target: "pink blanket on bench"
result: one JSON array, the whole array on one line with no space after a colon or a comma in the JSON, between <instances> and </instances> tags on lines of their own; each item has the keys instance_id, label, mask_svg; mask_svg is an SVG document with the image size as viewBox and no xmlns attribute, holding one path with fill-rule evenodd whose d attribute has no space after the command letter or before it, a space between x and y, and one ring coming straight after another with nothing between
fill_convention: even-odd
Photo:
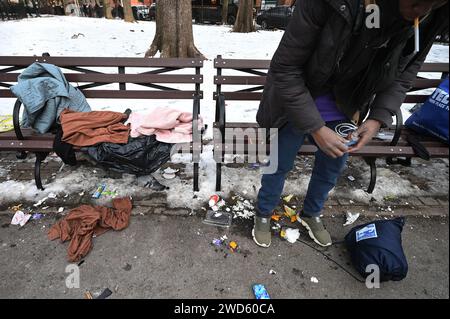
<instances>
[{"instance_id":1,"label":"pink blanket on bench","mask_svg":"<svg viewBox=\"0 0 450 319\"><path fill-rule=\"evenodd\" d=\"M192 142L192 125L193 117L192 113L184 112L166 107L159 107L149 113L131 113L126 123L124 124L131 124L131 137L138 137L142 135L150 135L155 134L158 141L168 143L187 143ZM199 131L203 126L203 121L200 117L198 125Z\"/></svg>"}]
</instances>

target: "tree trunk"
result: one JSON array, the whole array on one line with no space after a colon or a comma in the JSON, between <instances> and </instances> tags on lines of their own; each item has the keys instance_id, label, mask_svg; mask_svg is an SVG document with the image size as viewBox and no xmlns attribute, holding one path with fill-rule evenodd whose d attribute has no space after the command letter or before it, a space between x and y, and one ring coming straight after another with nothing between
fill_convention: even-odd
<instances>
[{"instance_id":1,"label":"tree trunk","mask_svg":"<svg viewBox=\"0 0 450 319\"><path fill-rule=\"evenodd\" d=\"M223 0L222 9L222 24L227 24L228 22L228 10L229 0Z\"/></svg>"},{"instance_id":2,"label":"tree trunk","mask_svg":"<svg viewBox=\"0 0 450 319\"><path fill-rule=\"evenodd\" d=\"M159 50L161 58L171 58L204 57L194 45L192 26L192 7L191 0L158 0L158 6L156 12L156 31L154 39L148 51L146 52L145 57L154 57Z\"/></svg>"},{"instance_id":3,"label":"tree trunk","mask_svg":"<svg viewBox=\"0 0 450 319\"><path fill-rule=\"evenodd\" d=\"M239 3L239 7L236 22L233 31L236 32L244 33L253 32L256 30L255 29L253 21L253 0L240 0Z\"/></svg>"},{"instance_id":4,"label":"tree trunk","mask_svg":"<svg viewBox=\"0 0 450 319\"><path fill-rule=\"evenodd\" d=\"M127 22L135 22L135 21L132 10L131 5L131 0L123 0L124 17L124 21Z\"/></svg>"},{"instance_id":5,"label":"tree trunk","mask_svg":"<svg viewBox=\"0 0 450 319\"><path fill-rule=\"evenodd\" d=\"M103 0L103 3L104 15L106 19L113 19L112 12L112 6L111 4L112 0Z\"/></svg>"}]
</instances>

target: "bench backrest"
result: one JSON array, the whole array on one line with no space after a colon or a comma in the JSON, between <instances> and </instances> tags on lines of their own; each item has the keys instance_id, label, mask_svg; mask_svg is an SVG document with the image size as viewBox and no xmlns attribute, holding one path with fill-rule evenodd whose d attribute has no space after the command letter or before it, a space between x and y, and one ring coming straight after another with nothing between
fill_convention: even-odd
<instances>
[{"instance_id":1,"label":"bench backrest","mask_svg":"<svg viewBox=\"0 0 450 319\"><path fill-rule=\"evenodd\" d=\"M35 57L20 57L0 56L0 97L11 98L15 97L8 88L17 82L17 78L21 70L36 62L55 64L62 69L67 80L74 86L80 89L87 98L126 99L203 99L203 93L200 89L200 84L204 82L201 70L204 60L191 58L182 59L174 58L116 58L94 57L55 57L51 56ZM180 89L172 86L180 84L192 84L192 88L188 90ZM142 89L129 89L126 84L138 84ZM106 73L98 69L105 68L117 70L113 73ZM112 88L102 89L102 86L115 83L119 85ZM133 68L133 73L127 72L129 68ZM145 71L139 73L135 71L140 69ZM183 74L179 74L178 70L182 70Z\"/></svg>"},{"instance_id":2,"label":"bench backrest","mask_svg":"<svg viewBox=\"0 0 450 319\"><path fill-rule=\"evenodd\" d=\"M223 94L226 100L237 100L242 101L246 100L253 101L259 101L262 97L262 92L266 79L267 72L270 66L270 60L225 59L219 56L214 61L214 66L217 70L217 74L214 78L214 82L217 88L213 98L216 100L219 94ZM440 73L440 79L431 79L420 77L420 73L418 77L414 82L413 86L404 103L418 103L425 102L428 96L420 93L413 93L421 90L435 88L439 85L444 77L448 75L449 67L449 63L425 63L422 67L420 72L435 73ZM225 71L233 70L233 74L224 74ZM234 90L229 86L239 86L239 89ZM236 74L236 70L241 74Z\"/></svg>"}]
</instances>

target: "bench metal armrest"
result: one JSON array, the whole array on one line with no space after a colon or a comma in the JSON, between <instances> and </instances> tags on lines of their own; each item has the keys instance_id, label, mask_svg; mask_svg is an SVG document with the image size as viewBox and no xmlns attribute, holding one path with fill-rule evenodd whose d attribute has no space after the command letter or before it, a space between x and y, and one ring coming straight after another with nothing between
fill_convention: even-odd
<instances>
[{"instance_id":1,"label":"bench metal armrest","mask_svg":"<svg viewBox=\"0 0 450 319\"><path fill-rule=\"evenodd\" d=\"M390 144L390 146L396 146L398 143L400 139L403 125L403 117L401 109L399 109L393 114L391 115L395 116L396 120L395 121L395 131L394 136Z\"/></svg>"},{"instance_id":2,"label":"bench metal armrest","mask_svg":"<svg viewBox=\"0 0 450 319\"><path fill-rule=\"evenodd\" d=\"M18 98L14 106L13 115L13 124L15 133L18 140L24 140L24 137L21 131L20 126L20 109L22 104L20 100Z\"/></svg>"}]
</instances>

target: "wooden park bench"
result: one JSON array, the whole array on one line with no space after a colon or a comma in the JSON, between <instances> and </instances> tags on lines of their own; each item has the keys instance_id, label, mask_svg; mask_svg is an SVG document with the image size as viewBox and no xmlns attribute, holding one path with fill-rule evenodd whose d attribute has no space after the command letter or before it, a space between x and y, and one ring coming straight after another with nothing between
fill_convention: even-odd
<instances>
[{"instance_id":1,"label":"wooden park bench","mask_svg":"<svg viewBox=\"0 0 450 319\"><path fill-rule=\"evenodd\" d=\"M219 55L214 61L214 66L217 71L214 81L216 88L214 95L216 102L216 113L214 127L214 150L221 159L216 164L216 191L221 191L221 170L226 154L232 154L246 157L248 153L248 147L252 144L266 144L261 138L250 138L246 136L239 138L232 136L227 136L226 129L239 129L258 128L258 123L246 123L230 122L226 120L226 113L234 111L226 108L226 101L260 101L271 60L224 59ZM421 136L403 126L403 120L401 111L396 114L395 127L389 129L388 133L393 137L391 141L374 139L361 150L350 154L352 156L361 156L369 164L371 171L371 177L367 192L372 193L376 184L376 158L386 158L389 164L411 165L411 158L418 156L408 142L408 136L414 136L426 149L432 158L449 158L449 146L429 136ZM442 78L448 75L449 67L448 63L425 63L420 72L440 73ZM429 79L418 77L413 86L411 92L438 87L442 80ZM421 103L426 101L428 95L413 93L407 96L405 103ZM298 153L302 155L312 155L317 151L317 147L307 140ZM228 106L231 108L240 106ZM237 147L241 142L241 148Z\"/></svg>"},{"instance_id":2,"label":"wooden park bench","mask_svg":"<svg viewBox=\"0 0 450 319\"><path fill-rule=\"evenodd\" d=\"M193 123L199 118L200 108L200 101L203 97L203 92L199 89L204 77L201 73L203 65L203 59L143 58L89 57L53 57L45 53L42 57L30 56L26 57L0 56L0 98L16 98L8 88L17 82L17 78L21 70L36 62L49 63L60 67L63 71L67 80L82 92L87 99L97 99L180 100L192 101ZM0 133L0 151L18 151L18 158L23 159L30 153L34 153L36 157L35 166L35 181L38 188L43 190L40 174L41 163L53 149L54 134L39 134L31 129L20 128L19 118L21 102L16 100L13 112L14 131ZM198 161L194 161L194 191L198 191L199 187L198 181L199 169ZM191 153L201 152L201 140L200 143L192 143L187 146ZM107 74L98 68L105 68L115 70ZM130 88L130 84L138 85L138 89ZM114 87L101 87L113 83ZM180 85L184 89L179 89Z\"/></svg>"}]
</instances>

